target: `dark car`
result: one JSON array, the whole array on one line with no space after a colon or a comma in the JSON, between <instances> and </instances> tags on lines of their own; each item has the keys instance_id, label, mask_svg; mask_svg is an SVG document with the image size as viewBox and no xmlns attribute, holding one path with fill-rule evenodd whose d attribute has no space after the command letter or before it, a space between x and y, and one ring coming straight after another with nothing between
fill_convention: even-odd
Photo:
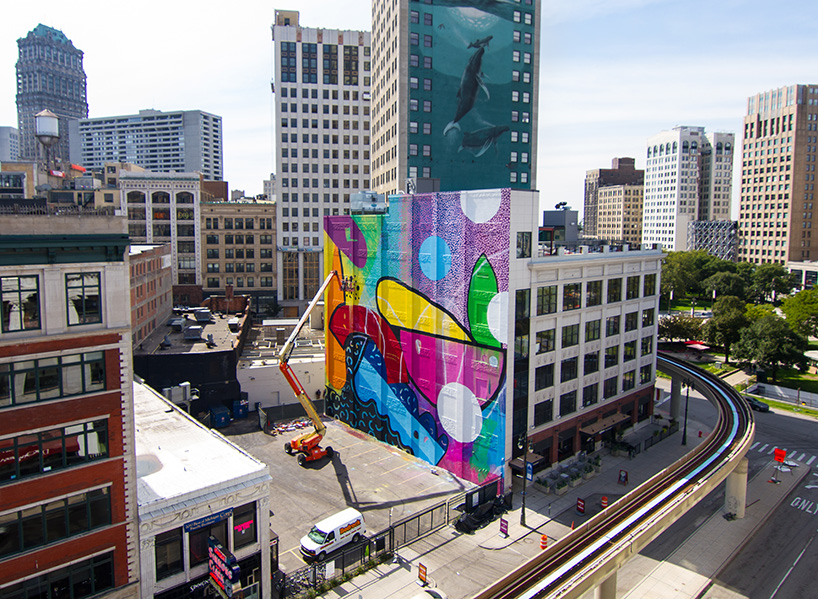
<instances>
[{"instance_id":1,"label":"dark car","mask_svg":"<svg viewBox=\"0 0 818 599\"><path fill-rule=\"evenodd\" d=\"M769 405L753 397L745 397L750 406L754 411L765 412L769 412L770 410Z\"/></svg>"}]
</instances>

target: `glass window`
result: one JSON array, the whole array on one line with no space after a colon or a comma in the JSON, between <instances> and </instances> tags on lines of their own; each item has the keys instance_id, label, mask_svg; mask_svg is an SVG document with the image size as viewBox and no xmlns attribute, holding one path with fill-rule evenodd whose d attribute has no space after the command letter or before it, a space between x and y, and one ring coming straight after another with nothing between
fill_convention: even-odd
<instances>
[{"instance_id":1,"label":"glass window","mask_svg":"<svg viewBox=\"0 0 818 599\"><path fill-rule=\"evenodd\" d=\"M5 276L0 278L0 298L2 302L2 331L7 332L40 329L39 289L37 276Z\"/></svg>"},{"instance_id":2,"label":"glass window","mask_svg":"<svg viewBox=\"0 0 818 599\"><path fill-rule=\"evenodd\" d=\"M633 299L637 299L639 296L640 276L627 277L627 282L626 299L629 300Z\"/></svg>"},{"instance_id":3,"label":"glass window","mask_svg":"<svg viewBox=\"0 0 818 599\"><path fill-rule=\"evenodd\" d=\"M196 565L207 562L208 558L208 536L215 536L223 546L227 547L227 521L226 519L189 533L189 565L191 568Z\"/></svg>"},{"instance_id":4,"label":"glass window","mask_svg":"<svg viewBox=\"0 0 818 599\"><path fill-rule=\"evenodd\" d=\"M575 283L573 284L566 284L563 288L563 310L566 311L578 309L581 307L581 295L582 283Z\"/></svg>"},{"instance_id":5,"label":"glass window","mask_svg":"<svg viewBox=\"0 0 818 599\"><path fill-rule=\"evenodd\" d=\"M256 510L255 503L249 503L235 509L233 515L233 527L234 549L240 548L256 542Z\"/></svg>"},{"instance_id":6,"label":"glass window","mask_svg":"<svg viewBox=\"0 0 818 599\"><path fill-rule=\"evenodd\" d=\"M577 394L576 391L571 391L560 396L560 416L564 417L576 411L576 398Z\"/></svg>"},{"instance_id":7,"label":"glass window","mask_svg":"<svg viewBox=\"0 0 818 599\"><path fill-rule=\"evenodd\" d=\"M607 289L607 303L613 303L621 301L622 297L622 278L617 278L615 279L609 279Z\"/></svg>"},{"instance_id":8,"label":"glass window","mask_svg":"<svg viewBox=\"0 0 818 599\"><path fill-rule=\"evenodd\" d=\"M587 342L596 340L600 339L601 319L586 322L585 335L585 341Z\"/></svg>"},{"instance_id":9,"label":"glass window","mask_svg":"<svg viewBox=\"0 0 818 599\"><path fill-rule=\"evenodd\" d=\"M623 392L634 388L635 384L635 370L627 372L623 374Z\"/></svg>"},{"instance_id":10,"label":"glass window","mask_svg":"<svg viewBox=\"0 0 818 599\"><path fill-rule=\"evenodd\" d=\"M573 357L562 360L560 372L560 381L565 382L576 379L578 375L578 357Z\"/></svg>"},{"instance_id":11,"label":"glass window","mask_svg":"<svg viewBox=\"0 0 818 599\"><path fill-rule=\"evenodd\" d=\"M641 355L647 355L652 353L653 343L653 336L652 336L642 338L641 343Z\"/></svg>"},{"instance_id":12,"label":"glass window","mask_svg":"<svg viewBox=\"0 0 818 599\"><path fill-rule=\"evenodd\" d=\"M619 346L614 346L606 348L605 353L605 368L616 366L619 362Z\"/></svg>"},{"instance_id":13,"label":"glass window","mask_svg":"<svg viewBox=\"0 0 818 599\"><path fill-rule=\"evenodd\" d=\"M638 328L638 312L632 312L625 315L625 332L632 331Z\"/></svg>"},{"instance_id":14,"label":"glass window","mask_svg":"<svg viewBox=\"0 0 818 599\"><path fill-rule=\"evenodd\" d=\"M531 231L523 231L517 233L517 258L531 258Z\"/></svg>"},{"instance_id":15,"label":"glass window","mask_svg":"<svg viewBox=\"0 0 818 599\"><path fill-rule=\"evenodd\" d=\"M543 366L537 367L535 371L535 392L553 386L554 382L554 364L549 364Z\"/></svg>"},{"instance_id":16,"label":"glass window","mask_svg":"<svg viewBox=\"0 0 818 599\"><path fill-rule=\"evenodd\" d=\"M589 281L586 285L586 307L596 306L602 304L602 280L597 281Z\"/></svg>"},{"instance_id":17,"label":"glass window","mask_svg":"<svg viewBox=\"0 0 818 599\"><path fill-rule=\"evenodd\" d=\"M535 404L534 409L534 426L540 426L549 422L553 419L553 400L549 399L548 400Z\"/></svg>"},{"instance_id":18,"label":"glass window","mask_svg":"<svg viewBox=\"0 0 818 599\"><path fill-rule=\"evenodd\" d=\"M582 404L584 408L585 407L598 403L598 383L594 383L584 387L583 390L583 400Z\"/></svg>"},{"instance_id":19,"label":"glass window","mask_svg":"<svg viewBox=\"0 0 818 599\"><path fill-rule=\"evenodd\" d=\"M643 289L643 296L648 297L656 294L656 274L647 274L644 276Z\"/></svg>"},{"instance_id":20,"label":"glass window","mask_svg":"<svg viewBox=\"0 0 818 599\"><path fill-rule=\"evenodd\" d=\"M648 327L654 325L654 307L649 309L643 310L642 315L642 327Z\"/></svg>"},{"instance_id":21,"label":"glass window","mask_svg":"<svg viewBox=\"0 0 818 599\"><path fill-rule=\"evenodd\" d=\"M562 328L562 342L561 347L564 348L576 345L579 343L579 324L575 324L573 325L567 325Z\"/></svg>"},{"instance_id":22,"label":"glass window","mask_svg":"<svg viewBox=\"0 0 818 599\"><path fill-rule=\"evenodd\" d=\"M101 322L100 285L100 273L77 273L65 275L66 284L68 325L77 325Z\"/></svg>"},{"instance_id":23,"label":"glass window","mask_svg":"<svg viewBox=\"0 0 818 599\"><path fill-rule=\"evenodd\" d=\"M612 377L604 380L603 393L603 398L606 399L613 397L617 394L617 384L618 380L617 377Z\"/></svg>"},{"instance_id":24,"label":"glass window","mask_svg":"<svg viewBox=\"0 0 818 599\"><path fill-rule=\"evenodd\" d=\"M584 359L584 367L583 374L586 375L599 371L599 351L589 352L590 353L585 354Z\"/></svg>"},{"instance_id":25,"label":"glass window","mask_svg":"<svg viewBox=\"0 0 818 599\"><path fill-rule=\"evenodd\" d=\"M620 315L617 315L606 318L606 336L612 336L620 334Z\"/></svg>"},{"instance_id":26,"label":"glass window","mask_svg":"<svg viewBox=\"0 0 818 599\"><path fill-rule=\"evenodd\" d=\"M557 295L557 285L551 285L537 288L537 314L540 315L552 313L556 313Z\"/></svg>"},{"instance_id":27,"label":"glass window","mask_svg":"<svg viewBox=\"0 0 818 599\"><path fill-rule=\"evenodd\" d=\"M623 353L623 361L627 362L636 358L636 341L625 342Z\"/></svg>"},{"instance_id":28,"label":"glass window","mask_svg":"<svg viewBox=\"0 0 818 599\"><path fill-rule=\"evenodd\" d=\"M555 329L549 329L551 330L539 331L536 333L537 351L538 354L555 350Z\"/></svg>"},{"instance_id":29,"label":"glass window","mask_svg":"<svg viewBox=\"0 0 818 599\"><path fill-rule=\"evenodd\" d=\"M105 385L104 355L102 351L17 362L0 365L0 407L33 402L103 390Z\"/></svg>"},{"instance_id":30,"label":"glass window","mask_svg":"<svg viewBox=\"0 0 818 599\"><path fill-rule=\"evenodd\" d=\"M176 529L155 535L155 549L156 579L159 580L183 571L182 527Z\"/></svg>"},{"instance_id":31,"label":"glass window","mask_svg":"<svg viewBox=\"0 0 818 599\"><path fill-rule=\"evenodd\" d=\"M640 367L640 384L645 384L650 382L652 378L652 366L650 364Z\"/></svg>"},{"instance_id":32,"label":"glass window","mask_svg":"<svg viewBox=\"0 0 818 599\"><path fill-rule=\"evenodd\" d=\"M101 593L114 587L113 566L113 551L33 578L3 588L3 596L12 599L70 599L82 599Z\"/></svg>"},{"instance_id":33,"label":"glass window","mask_svg":"<svg viewBox=\"0 0 818 599\"><path fill-rule=\"evenodd\" d=\"M515 300L515 315L516 319L524 319L529 317L530 303L530 289L520 289L516 291Z\"/></svg>"}]
</instances>

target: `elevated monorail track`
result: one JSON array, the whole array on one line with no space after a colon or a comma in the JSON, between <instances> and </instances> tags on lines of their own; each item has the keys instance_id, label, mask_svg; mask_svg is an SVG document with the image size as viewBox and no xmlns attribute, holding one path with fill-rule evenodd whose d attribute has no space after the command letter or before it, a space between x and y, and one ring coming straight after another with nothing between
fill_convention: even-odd
<instances>
[{"instance_id":1,"label":"elevated monorail track","mask_svg":"<svg viewBox=\"0 0 818 599\"><path fill-rule=\"evenodd\" d=\"M726 478L748 451L754 437L754 420L749 406L734 389L712 374L660 353L657 362L658 369L690 384L716 406L718 413L716 425L708 437L694 449L576 529L547 549L477 595L475 599L534 598L557 597L562 599L575 598L602 582Z\"/></svg>"}]
</instances>

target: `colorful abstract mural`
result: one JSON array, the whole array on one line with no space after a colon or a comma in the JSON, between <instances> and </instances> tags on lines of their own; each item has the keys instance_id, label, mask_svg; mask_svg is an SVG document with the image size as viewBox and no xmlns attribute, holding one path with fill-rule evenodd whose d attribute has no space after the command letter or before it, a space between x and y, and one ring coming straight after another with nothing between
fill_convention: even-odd
<instances>
[{"instance_id":1,"label":"colorful abstract mural","mask_svg":"<svg viewBox=\"0 0 818 599\"><path fill-rule=\"evenodd\" d=\"M465 479L478 483L503 475L506 390L510 189L392 197L386 213L325 217L325 269L339 273L324 297L327 316L327 413L355 427Z\"/></svg>"}]
</instances>

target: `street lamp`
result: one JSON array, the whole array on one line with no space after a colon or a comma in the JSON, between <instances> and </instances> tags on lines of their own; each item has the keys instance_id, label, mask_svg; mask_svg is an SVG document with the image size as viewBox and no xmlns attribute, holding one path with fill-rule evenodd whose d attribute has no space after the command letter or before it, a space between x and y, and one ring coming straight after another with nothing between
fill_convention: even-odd
<instances>
[{"instance_id":1,"label":"street lamp","mask_svg":"<svg viewBox=\"0 0 818 599\"><path fill-rule=\"evenodd\" d=\"M518 449L524 449L523 477L522 498L522 508L520 520L520 525L524 527L526 526L525 514L526 506L526 496L527 478L528 460L529 444L527 434L527 432L523 432L518 439L517 443Z\"/></svg>"},{"instance_id":2,"label":"street lamp","mask_svg":"<svg viewBox=\"0 0 818 599\"><path fill-rule=\"evenodd\" d=\"M685 405L684 426L682 439L681 446L687 446L687 429L688 417L689 401L690 381L686 381L686 401Z\"/></svg>"}]
</instances>

